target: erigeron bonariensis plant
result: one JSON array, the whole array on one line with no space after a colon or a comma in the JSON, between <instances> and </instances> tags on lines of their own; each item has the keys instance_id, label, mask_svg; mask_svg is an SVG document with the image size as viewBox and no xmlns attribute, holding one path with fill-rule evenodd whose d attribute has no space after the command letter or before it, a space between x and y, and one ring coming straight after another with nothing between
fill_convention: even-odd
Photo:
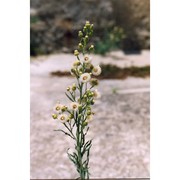
<instances>
[{"instance_id":1,"label":"erigeron bonariensis plant","mask_svg":"<svg viewBox=\"0 0 180 180\"><path fill-rule=\"evenodd\" d=\"M61 102L57 102L54 108L54 113L52 117L62 123L62 127L64 124L65 130L61 129L56 130L62 132L66 135L72 138L75 142L75 148L73 153L70 153L67 151L69 158L75 165L78 173L79 173L80 179L89 179L89 161L90 149L92 145L92 140L87 140L87 135L89 128L89 124L92 120L94 116L94 113L91 106L95 104L96 99L100 97L99 90L95 89L98 84L98 80L95 77L101 74L101 70L100 66L94 66L90 54L94 49L94 46L89 44L90 39L93 34L93 24L86 20L86 24L81 32L80 30L78 35L80 39L78 46L78 50L75 50L74 53L76 59L73 63L70 73L76 78L76 82L71 86L67 87L67 92L65 92L67 98L71 101L68 106L63 105Z\"/></svg>"}]
</instances>

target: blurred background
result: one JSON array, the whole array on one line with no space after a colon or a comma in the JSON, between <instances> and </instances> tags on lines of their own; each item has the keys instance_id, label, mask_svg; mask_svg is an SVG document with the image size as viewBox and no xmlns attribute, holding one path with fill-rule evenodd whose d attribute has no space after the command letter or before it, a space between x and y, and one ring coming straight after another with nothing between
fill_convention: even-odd
<instances>
[{"instance_id":1,"label":"blurred background","mask_svg":"<svg viewBox=\"0 0 180 180\"><path fill-rule=\"evenodd\" d=\"M34 0L30 0L30 50L31 60L30 64L31 72L31 178L50 178L54 179L61 178L77 178L77 174L66 153L67 148L73 147L71 140L59 132L54 132L60 125L51 119L52 109L57 100L59 100L64 103L68 103L64 93L67 87L75 81L70 75L69 71L75 58L73 54L74 49L77 49L78 41L78 31L81 30L87 20L94 24L94 35L92 39L92 43L95 47L95 53L92 55L94 64L101 64L102 69L102 73L100 77L100 84L98 88L102 95L101 99L95 105L95 119L90 125L89 138L93 138L93 144L91 152L90 165L91 178L108 178L149 177L149 106L150 66L150 0Z\"/></svg>"},{"instance_id":2,"label":"blurred background","mask_svg":"<svg viewBox=\"0 0 180 180\"><path fill-rule=\"evenodd\" d=\"M114 40L114 44L115 48L130 52L139 51L142 49L149 49L150 45L149 43L150 33L150 20L149 9L150 5L149 0L100 0L98 1L92 0L31 0L31 37L31 55L46 54L63 51L70 52L77 46L77 33L87 19L94 24L95 30L94 42L99 46L95 48L97 53L103 53L103 48L106 51L113 47L108 47L113 43L110 41ZM103 43L106 47L101 47Z\"/></svg>"}]
</instances>

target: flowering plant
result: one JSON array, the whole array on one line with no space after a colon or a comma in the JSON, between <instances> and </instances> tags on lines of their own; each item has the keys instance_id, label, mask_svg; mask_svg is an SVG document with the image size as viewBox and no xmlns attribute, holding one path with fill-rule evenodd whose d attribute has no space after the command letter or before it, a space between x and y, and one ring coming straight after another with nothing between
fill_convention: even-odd
<instances>
[{"instance_id":1,"label":"flowering plant","mask_svg":"<svg viewBox=\"0 0 180 180\"><path fill-rule=\"evenodd\" d=\"M59 129L55 131L60 131L72 138L75 142L75 151L72 153L67 152L70 160L73 162L80 176L79 179L89 179L89 161L90 149L92 145L92 140L85 139L89 129L89 124L93 118L94 114L92 110L92 105L94 105L96 99L100 97L100 94L97 89L93 89L98 85L98 80L92 76L97 76L101 74L101 70L100 66L95 66L91 63L92 59L89 54L94 50L94 46L89 44L90 39L93 34L93 24L86 20L86 24L81 32L80 30L78 35L80 39L78 46L78 50L73 51L75 56L76 56L76 60L74 61L73 66L70 72L75 77L77 81L72 86L68 87L65 93L67 97L71 102L67 107L59 102L58 101L54 108L55 113L51 116L61 122L64 126L66 130Z\"/></svg>"}]
</instances>

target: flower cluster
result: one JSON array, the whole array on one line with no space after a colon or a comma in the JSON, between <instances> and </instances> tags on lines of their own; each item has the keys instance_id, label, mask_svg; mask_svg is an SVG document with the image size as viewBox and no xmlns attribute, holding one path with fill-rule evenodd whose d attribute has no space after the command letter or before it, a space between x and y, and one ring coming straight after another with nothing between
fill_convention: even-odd
<instances>
[{"instance_id":1,"label":"flower cluster","mask_svg":"<svg viewBox=\"0 0 180 180\"><path fill-rule=\"evenodd\" d=\"M75 77L77 82L68 87L65 93L68 98L71 102L67 106L58 102L57 103L54 108L54 114L51 116L61 122L66 128L67 132L61 129L60 130L70 137L76 141L75 150L77 151L72 154L68 153L70 159L76 166L81 179L89 179L88 165L89 161L89 153L92 141L93 140L86 141L86 135L89 129L88 125L92 120L95 113L93 112L92 107L95 103L96 99L101 98L100 92L95 88L98 84L98 79L95 77L101 75L101 67L93 65L92 58L90 54L94 49L94 45L88 43L93 33L93 24L87 21L82 31L79 31L78 35L80 40L78 47L74 52L76 58L72 65L72 67L70 71L71 75ZM73 132L76 131L76 133Z\"/></svg>"}]
</instances>

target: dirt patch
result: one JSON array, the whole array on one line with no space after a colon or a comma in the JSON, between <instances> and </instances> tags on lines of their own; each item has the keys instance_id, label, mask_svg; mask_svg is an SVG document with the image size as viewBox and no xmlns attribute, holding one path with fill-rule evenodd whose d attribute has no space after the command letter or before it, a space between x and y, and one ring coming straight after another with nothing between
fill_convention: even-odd
<instances>
[{"instance_id":1,"label":"dirt patch","mask_svg":"<svg viewBox=\"0 0 180 180\"><path fill-rule=\"evenodd\" d=\"M118 67L114 65L108 64L101 64L102 72L98 79L125 79L130 76L134 77L138 77L145 78L150 76L150 66L138 67L133 66L129 67L125 67L125 68ZM71 76L70 72L66 71L57 71L49 73L53 76L63 77L64 76Z\"/></svg>"}]
</instances>

